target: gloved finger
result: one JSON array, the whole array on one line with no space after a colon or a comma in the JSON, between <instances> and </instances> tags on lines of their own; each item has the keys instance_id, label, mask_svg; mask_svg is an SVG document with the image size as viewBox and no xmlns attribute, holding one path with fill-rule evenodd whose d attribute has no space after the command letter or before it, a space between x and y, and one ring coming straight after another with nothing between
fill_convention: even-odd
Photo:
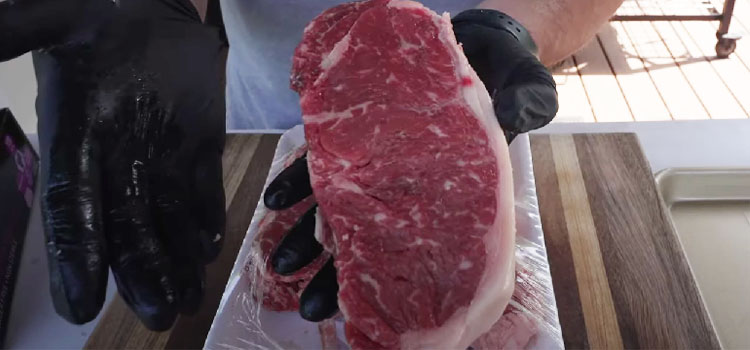
<instances>
[{"instance_id":1,"label":"gloved finger","mask_svg":"<svg viewBox=\"0 0 750 350\"><path fill-rule=\"evenodd\" d=\"M78 2L59 1L53 0L22 0L18 1L8 1L0 2L0 61L9 60L32 50L49 45L56 41L61 39L71 25L65 15L69 7L74 7Z\"/></svg>"},{"instance_id":2,"label":"gloved finger","mask_svg":"<svg viewBox=\"0 0 750 350\"><path fill-rule=\"evenodd\" d=\"M485 78L490 76L494 79L505 79L501 76L497 76L494 71L501 71L505 62L491 62L489 52L491 48L491 44L497 44L494 39L499 35L493 29L472 23L454 23L454 34L470 64L480 78L481 78L491 95L493 88L493 82ZM509 39L503 36L498 39L503 42Z\"/></svg>"},{"instance_id":3,"label":"gloved finger","mask_svg":"<svg viewBox=\"0 0 750 350\"><path fill-rule=\"evenodd\" d=\"M192 215L197 219L198 235L202 249L200 255L202 263L207 263L213 261L221 250L225 229L226 214L225 207L225 194L223 184L223 176L221 156L221 150L206 152L200 155L195 167L195 174L192 186L193 190L193 202Z\"/></svg>"},{"instance_id":4,"label":"gloved finger","mask_svg":"<svg viewBox=\"0 0 750 350\"><path fill-rule=\"evenodd\" d=\"M520 63L510 76L504 89L497 91L493 99L494 108L499 122L506 134L509 144L517 134L524 133L547 125L555 116L558 110L558 102L555 82L545 67L535 59Z\"/></svg>"},{"instance_id":5,"label":"gloved finger","mask_svg":"<svg viewBox=\"0 0 750 350\"><path fill-rule=\"evenodd\" d=\"M505 131L510 144L515 135L539 128L549 123L556 115L558 108L557 94L555 81L545 66L514 38L510 38L506 35L501 35L505 42L502 46L488 50L489 62L506 62L507 67L504 72L494 71L489 76L489 80L503 82L502 86L496 86L490 90L496 115L500 124Z\"/></svg>"},{"instance_id":6,"label":"gloved finger","mask_svg":"<svg viewBox=\"0 0 750 350\"><path fill-rule=\"evenodd\" d=\"M183 177L172 174L177 168L164 160L158 175L153 173L150 188L157 233L172 264L172 276L174 280L175 294L174 304L180 313L193 313L199 307L203 294L203 260L204 250L196 218L191 209L187 199L189 194L187 180Z\"/></svg>"},{"instance_id":7,"label":"gloved finger","mask_svg":"<svg viewBox=\"0 0 750 350\"><path fill-rule=\"evenodd\" d=\"M338 310L337 295L339 289L336 278L336 272L333 258L331 258L313 278L301 295L299 313L303 319L314 322L318 322L331 317L335 315Z\"/></svg>"},{"instance_id":8,"label":"gloved finger","mask_svg":"<svg viewBox=\"0 0 750 350\"><path fill-rule=\"evenodd\" d=\"M105 10L113 5L112 2L104 1L70 0L66 1L56 0L16 0L0 2L0 62L14 58L32 50L49 47L62 42L72 35L75 28L85 29L86 24L80 22L92 19L98 20L102 18ZM93 14L97 16L89 16Z\"/></svg>"},{"instance_id":9,"label":"gloved finger","mask_svg":"<svg viewBox=\"0 0 750 350\"><path fill-rule=\"evenodd\" d=\"M474 24L459 23L453 22L453 30L457 41L461 46L462 50L466 56L474 56L479 54L483 51L486 50L487 44L486 40L478 40L474 38L478 36L473 33L478 30L485 31L484 27Z\"/></svg>"},{"instance_id":10,"label":"gloved finger","mask_svg":"<svg viewBox=\"0 0 750 350\"><path fill-rule=\"evenodd\" d=\"M132 309L147 328L158 331L168 329L174 322L177 312L178 287L172 275L173 264L155 229L150 202L148 179L143 163L136 160L111 169L107 175L108 183L108 214L105 220L107 224L107 237L112 260L111 265L120 293L124 300Z\"/></svg>"},{"instance_id":11,"label":"gloved finger","mask_svg":"<svg viewBox=\"0 0 750 350\"><path fill-rule=\"evenodd\" d=\"M301 217L284 237L272 255L271 260L272 266L275 272L282 275L288 275L293 273L310 263L322 253L323 247L316 239L314 235L315 227L315 219L316 205L311 208Z\"/></svg>"},{"instance_id":12,"label":"gloved finger","mask_svg":"<svg viewBox=\"0 0 750 350\"><path fill-rule=\"evenodd\" d=\"M173 275L174 280L177 287L177 311L182 314L189 315L195 314L198 311L203 299L205 291L205 265L193 258L189 257L171 257L175 267Z\"/></svg>"},{"instance_id":13,"label":"gloved finger","mask_svg":"<svg viewBox=\"0 0 750 350\"><path fill-rule=\"evenodd\" d=\"M85 323L95 318L102 307L105 298L108 270L106 246L103 231L101 207L100 172L99 164L93 157L90 145L85 146L78 142L72 142L61 135L57 144L51 147L42 141L43 160L42 179L43 196L41 201L44 227L47 245L51 295L56 312L72 323L79 324Z\"/></svg>"},{"instance_id":14,"label":"gloved finger","mask_svg":"<svg viewBox=\"0 0 750 350\"><path fill-rule=\"evenodd\" d=\"M312 189L310 183L306 155L294 161L290 166L280 172L278 176L270 183L264 194L264 203L270 210L279 210L288 208L312 194Z\"/></svg>"},{"instance_id":15,"label":"gloved finger","mask_svg":"<svg viewBox=\"0 0 750 350\"><path fill-rule=\"evenodd\" d=\"M453 25L455 33L471 65L483 82L491 96L498 121L505 132L509 144L516 135L541 127L549 123L557 113L558 106L555 82L549 72L528 49L521 44L517 38L503 30L482 24L465 21L459 21Z\"/></svg>"}]
</instances>

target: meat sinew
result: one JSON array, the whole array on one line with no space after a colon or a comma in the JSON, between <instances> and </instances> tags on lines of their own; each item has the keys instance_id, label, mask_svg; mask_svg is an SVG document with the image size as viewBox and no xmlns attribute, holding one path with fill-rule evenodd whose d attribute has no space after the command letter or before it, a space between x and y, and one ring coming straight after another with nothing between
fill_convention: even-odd
<instances>
[{"instance_id":1,"label":"meat sinew","mask_svg":"<svg viewBox=\"0 0 750 350\"><path fill-rule=\"evenodd\" d=\"M292 86L300 93L312 186L321 211L330 226L339 285L339 306L344 316L347 339L353 348L464 348L497 322L509 301L514 286L514 222L512 176L507 145L496 120L487 91L467 61L455 39L448 14L440 16L416 2L401 0L375 0L341 5L324 12L307 27L293 61Z\"/></svg>"}]
</instances>

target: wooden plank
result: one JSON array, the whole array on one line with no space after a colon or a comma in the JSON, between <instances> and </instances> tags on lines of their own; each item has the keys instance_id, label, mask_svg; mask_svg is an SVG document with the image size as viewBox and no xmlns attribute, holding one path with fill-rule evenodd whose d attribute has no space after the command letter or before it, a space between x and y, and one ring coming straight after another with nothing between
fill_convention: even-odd
<instances>
[{"instance_id":1,"label":"wooden plank","mask_svg":"<svg viewBox=\"0 0 750 350\"><path fill-rule=\"evenodd\" d=\"M645 14L639 5L637 1L633 0L625 0L617 10L615 14L623 16L644 15Z\"/></svg>"},{"instance_id":2,"label":"wooden plank","mask_svg":"<svg viewBox=\"0 0 750 350\"><path fill-rule=\"evenodd\" d=\"M746 0L737 0L735 3L732 22L730 24L729 32L745 33L745 35L750 34L750 1Z\"/></svg>"},{"instance_id":3,"label":"wooden plank","mask_svg":"<svg viewBox=\"0 0 750 350\"><path fill-rule=\"evenodd\" d=\"M746 30L742 28L736 28L740 26L737 20L733 20L730 26L730 29L733 33L736 29L740 33L744 33L744 37L745 39L737 41L737 46L735 52L730 55L731 58L735 58L740 62L748 69L750 69L750 45L747 41L747 35L750 34L750 31ZM718 30L719 26L719 22L709 22L709 24L712 28L714 34ZM713 46L717 43L714 35Z\"/></svg>"},{"instance_id":4,"label":"wooden plank","mask_svg":"<svg viewBox=\"0 0 750 350\"><path fill-rule=\"evenodd\" d=\"M232 142L226 142L225 148L225 152L233 156L224 156L222 161L223 171L223 177L226 200L226 209L228 210L231 203L244 176L244 169L246 169L251 161L261 139L261 135L249 135L249 137L239 137L236 135L228 135L227 137L232 139Z\"/></svg>"},{"instance_id":5,"label":"wooden plank","mask_svg":"<svg viewBox=\"0 0 750 350\"><path fill-rule=\"evenodd\" d=\"M223 249L215 261L206 266L206 286L204 300L198 312L191 316L179 316L173 328L165 332L151 332L144 327L118 295L108 306L104 315L85 345L85 349L201 349L203 345L240 246L244 238L258 199L261 193L279 136L275 135L228 135L223 162L225 169L225 179L231 179L239 172L241 179L239 186L228 186L226 196L228 203L227 220L225 238ZM249 162L247 153L251 153Z\"/></svg>"},{"instance_id":6,"label":"wooden plank","mask_svg":"<svg viewBox=\"0 0 750 350\"><path fill-rule=\"evenodd\" d=\"M714 72L726 87L731 97L740 107L745 117L749 117L748 108L742 103L748 103L748 101L742 99L740 94L747 90L742 84L737 84L737 77L747 78L742 73L747 73L748 67L736 57L725 60L715 60L716 56L714 46L716 42L715 31L707 22L698 22L687 21L672 23L671 27L684 44L690 55L697 56L701 56L710 63ZM713 1L709 1L701 2L702 6L720 11L723 9L724 2ZM735 115L721 116L714 118L734 118ZM664 13L668 13L668 9L661 9ZM702 38L696 41L696 36ZM741 7L739 13L743 13Z\"/></svg>"},{"instance_id":7,"label":"wooden plank","mask_svg":"<svg viewBox=\"0 0 750 350\"><path fill-rule=\"evenodd\" d=\"M657 31L684 74L686 78L707 110L710 117L716 119L746 118L746 116L739 104L732 96L728 88L721 80L711 65L704 56L691 41L682 39L676 32L675 27L680 23L668 22L651 22Z\"/></svg>"},{"instance_id":8,"label":"wooden plank","mask_svg":"<svg viewBox=\"0 0 750 350\"><path fill-rule=\"evenodd\" d=\"M574 141L572 135L555 135L549 137L559 184L559 189L571 250L576 279L579 286L579 293L590 346L595 349L622 349L623 345L607 277L590 207L587 198L586 190L575 149Z\"/></svg>"},{"instance_id":9,"label":"wooden plank","mask_svg":"<svg viewBox=\"0 0 750 350\"><path fill-rule=\"evenodd\" d=\"M610 68L603 51L597 40L592 40L582 49L574 55L574 62L579 68L583 85L592 107L594 115L597 121L602 122L632 121L633 117L629 107L625 100L620 87Z\"/></svg>"},{"instance_id":10,"label":"wooden plank","mask_svg":"<svg viewBox=\"0 0 750 350\"><path fill-rule=\"evenodd\" d=\"M614 28L623 33L630 41L636 55L640 58L664 101L674 120L710 119L707 112L661 39L650 24L645 22L623 22Z\"/></svg>"},{"instance_id":11,"label":"wooden plank","mask_svg":"<svg viewBox=\"0 0 750 350\"><path fill-rule=\"evenodd\" d=\"M227 211L227 220L224 246L219 257L206 267L206 288L203 302L197 314L190 316L179 316L172 330L165 349L198 349L202 348L214 317L236 258L249 226L259 198L262 194L263 188L280 135L264 135L261 140L248 167L244 169L245 175ZM240 140L243 135L236 135ZM245 152L240 149L239 153Z\"/></svg>"},{"instance_id":12,"label":"wooden plank","mask_svg":"<svg viewBox=\"0 0 750 350\"><path fill-rule=\"evenodd\" d=\"M642 61L638 56L620 23L611 23L598 32L601 43L626 99L636 121L647 121L672 120L671 116Z\"/></svg>"},{"instance_id":13,"label":"wooden plank","mask_svg":"<svg viewBox=\"0 0 750 350\"><path fill-rule=\"evenodd\" d=\"M581 78L579 75L578 69L573 63L573 59L569 58L564 61L562 65L553 72L553 76L557 85L559 108L557 115L552 122L595 122L590 103L582 84Z\"/></svg>"},{"instance_id":14,"label":"wooden plank","mask_svg":"<svg viewBox=\"0 0 750 350\"><path fill-rule=\"evenodd\" d=\"M550 272L553 277L554 291L564 344L566 349L585 349L590 348L584 320L578 285L575 279L567 278L557 278L553 276L575 276L575 271L569 238L568 228L564 215L542 215L541 219L545 234L545 245L550 263ZM548 189L557 189L553 191L547 191L543 193L544 200L539 201L539 208L541 213L563 213L563 204L559 190L559 183L553 166L554 162L550 138L544 135L532 134L530 143L532 148L535 182L538 190Z\"/></svg>"},{"instance_id":15,"label":"wooden plank","mask_svg":"<svg viewBox=\"0 0 750 350\"><path fill-rule=\"evenodd\" d=\"M667 14L668 15L696 15L703 16L717 14L719 12L712 11L715 7L708 2L703 0L637 0L641 7L648 8L649 13L657 15ZM721 7L719 7L717 11L721 11Z\"/></svg>"},{"instance_id":16,"label":"wooden plank","mask_svg":"<svg viewBox=\"0 0 750 350\"><path fill-rule=\"evenodd\" d=\"M709 3L703 0L626 0L617 11L618 15L632 16L633 15L647 15L654 16L666 14L670 15L693 16L698 16L702 17L716 15L718 14ZM718 6L718 10L721 11L721 6Z\"/></svg>"},{"instance_id":17,"label":"wooden plank","mask_svg":"<svg viewBox=\"0 0 750 350\"><path fill-rule=\"evenodd\" d=\"M593 213L604 260L622 328L639 336L629 342L628 347L655 348L718 348L719 344L677 236L665 212L665 208L658 195L650 167L641 150L637 137L633 134L589 135L575 136L575 145L591 206L598 209Z\"/></svg>"},{"instance_id":18,"label":"wooden plank","mask_svg":"<svg viewBox=\"0 0 750 350\"><path fill-rule=\"evenodd\" d=\"M674 26L678 35L686 40L689 39L706 59L707 59L721 80L727 87L735 101L740 104L747 118L750 108L750 89L748 89L748 82L750 82L750 71L740 60L735 54L725 59L717 59L714 48L716 41L714 27L707 22L683 22Z\"/></svg>"},{"instance_id":19,"label":"wooden plank","mask_svg":"<svg viewBox=\"0 0 750 350\"><path fill-rule=\"evenodd\" d=\"M743 35L744 39L738 41L736 51L730 57L738 58L746 68L750 69L750 44L748 44L748 35L750 35L750 1L746 0L735 1L734 15L730 23L729 32ZM719 27L719 22L710 22L715 33ZM724 4L722 2L716 5ZM713 43L716 43L715 37ZM715 5L718 2L714 1Z\"/></svg>"},{"instance_id":20,"label":"wooden plank","mask_svg":"<svg viewBox=\"0 0 750 350\"><path fill-rule=\"evenodd\" d=\"M533 162L542 219L550 264L556 297L566 294L557 290L577 286L584 322L582 327L579 317L568 318L561 311L560 318L566 348L620 348L611 337L617 336L622 347L651 349L719 348L719 343L683 252L657 192L651 170L634 134L585 134L553 136L535 133L531 139ZM604 289L591 281L593 275L598 282L607 281L613 307L587 308L585 300L594 289L602 293ZM617 331L610 327L590 326L592 318L598 319L616 317ZM565 300L557 299L562 311L566 309ZM607 341L609 345L595 344L593 339ZM585 333L588 343L580 341L581 335ZM601 276L602 267L607 277ZM594 234L596 241L589 240ZM566 240L570 247L564 247Z\"/></svg>"},{"instance_id":21,"label":"wooden plank","mask_svg":"<svg viewBox=\"0 0 750 350\"><path fill-rule=\"evenodd\" d=\"M146 330L118 294L107 307L104 314L94 330L89 337L83 349L163 349L169 338L170 332L153 332Z\"/></svg>"}]
</instances>

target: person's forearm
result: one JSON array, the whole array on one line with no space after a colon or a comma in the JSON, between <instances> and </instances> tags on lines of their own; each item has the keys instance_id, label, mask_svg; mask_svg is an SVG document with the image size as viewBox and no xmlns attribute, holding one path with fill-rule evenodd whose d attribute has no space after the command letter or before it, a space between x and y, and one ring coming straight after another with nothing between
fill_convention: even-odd
<instances>
[{"instance_id":1,"label":"person's forearm","mask_svg":"<svg viewBox=\"0 0 750 350\"><path fill-rule=\"evenodd\" d=\"M496 10L506 13L521 23L531 34L539 50L539 57L542 63L549 66L554 64L570 55L587 43L601 26L612 16L623 0L485 0L477 7Z\"/></svg>"}]
</instances>

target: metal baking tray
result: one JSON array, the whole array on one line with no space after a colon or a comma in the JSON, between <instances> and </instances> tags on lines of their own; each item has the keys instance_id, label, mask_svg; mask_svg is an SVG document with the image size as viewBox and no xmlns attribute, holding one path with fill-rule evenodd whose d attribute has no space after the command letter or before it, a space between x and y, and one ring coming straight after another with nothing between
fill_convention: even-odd
<instances>
[{"instance_id":1,"label":"metal baking tray","mask_svg":"<svg viewBox=\"0 0 750 350\"><path fill-rule=\"evenodd\" d=\"M730 349L750 349L750 303L747 298L750 294L750 168L732 169L708 168L672 168L656 173L657 187L666 205L673 224L684 250L723 348Z\"/></svg>"}]
</instances>

